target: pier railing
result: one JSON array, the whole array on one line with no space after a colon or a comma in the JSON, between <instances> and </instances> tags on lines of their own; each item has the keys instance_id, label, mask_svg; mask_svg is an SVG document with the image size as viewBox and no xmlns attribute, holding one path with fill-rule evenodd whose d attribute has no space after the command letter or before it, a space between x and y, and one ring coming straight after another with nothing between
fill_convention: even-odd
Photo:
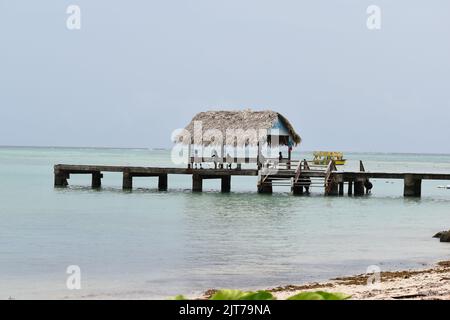
<instances>
[{"instance_id":1,"label":"pier railing","mask_svg":"<svg viewBox=\"0 0 450 320\"><path fill-rule=\"evenodd\" d=\"M284 172L292 172L292 167L296 167L297 168L302 165L302 161L298 160L294 160L284 159L279 160L278 158L267 158L266 157L264 165L263 163L263 168L267 170L266 174L261 178L260 184L263 184L270 176L275 175L281 171Z\"/></svg>"},{"instance_id":2,"label":"pier railing","mask_svg":"<svg viewBox=\"0 0 450 320\"><path fill-rule=\"evenodd\" d=\"M324 180L325 186L324 184L325 189L325 193L328 194L331 192L334 186L334 182L332 178L332 175L333 171L337 171L337 169L334 161L332 160L331 159L327 167L325 175L325 182Z\"/></svg>"},{"instance_id":3,"label":"pier railing","mask_svg":"<svg viewBox=\"0 0 450 320\"><path fill-rule=\"evenodd\" d=\"M307 160L305 159L304 158L301 162L300 160L295 170L294 180L294 184L298 183L299 180L302 173L302 172L311 170L311 168Z\"/></svg>"}]
</instances>

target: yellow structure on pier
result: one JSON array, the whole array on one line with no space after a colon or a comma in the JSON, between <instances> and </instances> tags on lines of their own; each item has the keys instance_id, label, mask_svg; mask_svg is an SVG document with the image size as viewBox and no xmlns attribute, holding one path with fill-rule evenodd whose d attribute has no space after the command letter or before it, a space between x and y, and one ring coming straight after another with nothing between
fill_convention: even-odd
<instances>
[{"instance_id":1,"label":"yellow structure on pier","mask_svg":"<svg viewBox=\"0 0 450 320\"><path fill-rule=\"evenodd\" d=\"M314 160L313 158L313 163L319 165L326 165L332 160L334 161L336 165L344 165L346 161L347 160L343 158L343 153L341 152L318 151L317 151L315 151L314 153L313 151Z\"/></svg>"}]
</instances>

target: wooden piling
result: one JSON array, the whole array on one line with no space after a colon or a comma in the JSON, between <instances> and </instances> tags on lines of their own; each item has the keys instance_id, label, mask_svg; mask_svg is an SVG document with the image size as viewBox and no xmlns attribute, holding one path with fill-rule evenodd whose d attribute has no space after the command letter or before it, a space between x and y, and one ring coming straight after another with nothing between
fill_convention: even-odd
<instances>
[{"instance_id":1,"label":"wooden piling","mask_svg":"<svg viewBox=\"0 0 450 320\"><path fill-rule=\"evenodd\" d=\"M123 174L123 184L122 186L123 190L132 190L133 186L133 177L128 171L124 171Z\"/></svg>"},{"instance_id":2,"label":"wooden piling","mask_svg":"<svg viewBox=\"0 0 450 320\"><path fill-rule=\"evenodd\" d=\"M350 197L353 193L353 181L351 180L349 181L348 182L348 194Z\"/></svg>"},{"instance_id":3,"label":"wooden piling","mask_svg":"<svg viewBox=\"0 0 450 320\"><path fill-rule=\"evenodd\" d=\"M166 174L162 174L158 176L158 190L161 191L167 191L168 187L168 175Z\"/></svg>"},{"instance_id":4,"label":"wooden piling","mask_svg":"<svg viewBox=\"0 0 450 320\"><path fill-rule=\"evenodd\" d=\"M162 190L167 190L167 178L169 174L182 175L192 175L193 183L193 191L202 191L202 179L222 179L222 191L229 192L231 183L230 176L258 176L258 193L273 193L272 181L285 181L284 185L288 185L287 181L297 180L300 183L290 184L293 194L301 194L308 191L313 179L325 178L325 191L326 195L342 195L344 191L344 183L348 183L348 194L363 195L366 189L370 190L372 186L370 179L404 179L404 197L416 196L421 196L422 180L450 180L450 173L423 173L377 172L363 171L364 167L360 165L360 171L338 171L330 167L328 171L312 170L306 165L299 178L293 170L278 170L275 174L269 175L261 170L253 169L198 169L188 168L116 166L94 165L80 165L58 164L54 166L54 187L64 187L68 185L68 179L74 174L81 174L92 175L92 187L97 188L101 187L102 172L119 172L123 174L123 190L132 190L134 177L159 177L158 188Z\"/></svg>"},{"instance_id":5,"label":"wooden piling","mask_svg":"<svg viewBox=\"0 0 450 320\"><path fill-rule=\"evenodd\" d=\"M339 195L339 182L338 182L336 177L332 175L331 175L327 178L326 176L325 179L325 195L328 196L335 196Z\"/></svg>"},{"instance_id":6,"label":"wooden piling","mask_svg":"<svg viewBox=\"0 0 450 320\"><path fill-rule=\"evenodd\" d=\"M267 180L263 183L258 185L258 193L263 194L272 194L273 192L273 190L272 181L267 181Z\"/></svg>"},{"instance_id":7,"label":"wooden piling","mask_svg":"<svg viewBox=\"0 0 450 320\"><path fill-rule=\"evenodd\" d=\"M54 173L54 186L57 187L66 187L68 184L67 178L68 179L70 178L70 174L60 170L55 170Z\"/></svg>"},{"instance_id":8,"label":"wooden piling","mask_svg":"<svg viewBox=\"0 0 450 320\"><path fill-rule=\"evenodd\" d=\"M91 187L94 188L100 188L101 186L101 179L103 178L103 174L100 173L102 172L95 171L97 172L93 172L92 175Z\"/></svg>"},{"instance_id":9,"label":"wooden piling","mask_svg":"<svg viewBox=\"0 0 450 320\"><path fill-rule=\"evenodd\" d=\"M263 194L272 194L273 192L273 188L271 184L270 185L266 184L264 185L259 187L258 189L258 193Z\"/></svg>"},{"instance_id":10,"label":"wooden piling","mask_svg":"<svg viewBox=\"0 0 450 320\"><path fill-rule=\"evenodd\" d=\"M227 193L231 191L231 176L224 176L222 177L221 178L221 192L223 193Z\"/></svg>"},{"instance_id":11,"label":"wooden piling","mask_svg":"<svg viewBox=\"0 0 450 320\"><path fill-rule=\"evenodd\" d=\"M354 183L354 195L357 196L361 196L365 194L364 181L358 180L357 179Z\"/></svg>"},{"instance_id":12,"label":"wooden piling","mask_svg":"<svg viewBox=\"0 0 450 320\"><path fill-rule=\"evenodd\" d=\"M416 178L412 175L405 175L404 180L404 196L407 197L420 197L421 195L421 190L422 180L418 178Z\"/></svg>"},{"instance_id":13,"label":"wooden piling","mask_svg":"<svg viewBox=\"0 0 450 320\"><path fill-rule=\"evenodd\" d=\"M291 189L292 193L295 195L303 195L304 193L304 187L300 185L293 185Z\"/></svg>"},{"instance_id":14,"label":"wooden piling","mask_svg":"<svg viewBox=\"0 0 450 320\"><path fill-rule=\"evenodd\" d=\"M202 177L198 174L193 174L192 177L192 191L195 192L202 192L202 187L203 181Z\"/></svg>"},{"instance_id":15,"label":"wooden piling","mask_svg":"<svg viewBox=\"0 0 450 320\"><path fill-rule=\"evenodd\" d=\"M339 195L339 184L335 182L331 182L329 188L329 189L326 195L332 196L336 196Z\"/></svg>"},{"instance_id":16,"label":"wooden piling","mask_svg":"<svg viewBox=\"0 0 450 320\"><path fill-rule=\"evenodd\" d=\"M340 182L339 185L339 189L338 193L339 191L339 196L343 196L344 194L344 182Z\"/></svg>"},{"instance_id":17,"label":"wooden piling","mask_svg":"<svg viewBox=\"0 0 450 320\"><path fill-rule=\"evenodd\" d=\"M312 182L310 178L303 178L302 181L304 184L305 193L308 194L310 193L310 189Z\"/></svg>"}]
</instances>

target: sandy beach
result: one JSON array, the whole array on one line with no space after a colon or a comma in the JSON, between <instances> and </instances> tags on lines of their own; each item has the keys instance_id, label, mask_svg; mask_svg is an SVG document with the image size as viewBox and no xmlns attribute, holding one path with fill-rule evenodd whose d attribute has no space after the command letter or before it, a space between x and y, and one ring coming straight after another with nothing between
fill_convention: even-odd
<instances>
[{"instance_id":1,"label":"sandy beach","mask_svg":"<svg viewBox=\"0 0 450 320\"><path fill-rule=\"evenodd\" d=\"M430 268L411 270L381 272L379 277L380 281L376 284L368 285L368 278L373 276L373 274L365 274L336 278L326 282L316 283L309 283L301 285L291 285L267 289L279 300L283 300L300 292L313 291L342 292L351 295L351 300L400 300L404 299L425 300L445 300L450 299L450 261L442 261ZM208 298L215 290L208 290L201 298Z\"/></svg>"},{"instance_id":2,"label":"sandy beach","mask_svg":"<svg viewBox=\"0 0 450 320\"><path fill-rule=\"evenodd\" d=\"M380 282L377 284L368 285L368 278L373 275L364 274L338 278L322 283L312 283L301 286L291 286L275 288L270 290L277 298L281 300L300 292L305 291L316 291L341 292L352 296L353 300L377 300L420 299L450 299L450 261L441 261L431 268L386 272L380 272Z\"/></svg>"}]
</instances>

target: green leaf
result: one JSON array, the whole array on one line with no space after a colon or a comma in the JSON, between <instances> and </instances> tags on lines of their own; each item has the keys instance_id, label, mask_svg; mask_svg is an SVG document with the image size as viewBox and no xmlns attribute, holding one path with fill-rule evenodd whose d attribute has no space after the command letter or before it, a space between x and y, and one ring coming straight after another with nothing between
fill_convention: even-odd
<instances>
[{"instance_id":1,"label":"green leaf","mask_svg":"<svg viewBox=\"0 0 450 320\"><path fill-rule=\"evenodd\" d=\"M249 292L240 298L240 300L275 300L275 298L270 292L261 290L260 291L254 292Z\"/></svg>"},{"instance_id":2,"label":"green leaf","mask_svg":"<svg viewBox=\"0 0 450 320\"><path fill-rule=\"evenodd\" d=\"M345 300L350 298L352 296L341 293L331 293L320 291L316 291L318 292L303 292L290 297L286 300Z\"/></svg>"},{"instance_id":3,"label":"green leaf","mask_svg":"<svg viewBox=\"0 0 450 320\"><path fill-rule=\"evenodd\" d=\"M226 289L218 291L209 299L212 300L273 300L275 299L272 294L266 291L248 292L244 292L239 290L235 290Z\"/></svg>"},{"instance_id":4,"label":"green leaf","mask_svg":"<svg viewBox=\"0 0 450 320\"><path fill-rule=\"evenodd\" d=\"M337 293L321 292L317 292L320 294L324 297L324 300L346 300L352 297L350 296L352 295L348 295L343 293Z\"/></svg>"},{"instance_id":5,"label":"green leaf","mask_svg":"<svg viewBox=\"0 0 450 320\"><path fill-rule=\"evenodd\" d=\"M320 295L314 292L303 292L287 298L287 300L323 300L323 297Z\"/></svg>"},{"instance_id":6,"label":"green leaf","mask_svg":"<svg viewBox=\"0 0 450 320\"><path fill-rule=\"evenodd\" d=\"M181 295L178 295L172 298L174 299L171 300L188 300L185 296Z\"/></svg>"},{"instance_id":7,"label":"green leaf","mask_svg":"<svg viewBox=\"0 0 450 320\"><path fill-rule=\"evenodd\" d=\"M243 296L247 293L245 293L239 290L223 289L225 290L220 290L211 296L210 300L238 300Z\"/></svg>"}]
</instances>

